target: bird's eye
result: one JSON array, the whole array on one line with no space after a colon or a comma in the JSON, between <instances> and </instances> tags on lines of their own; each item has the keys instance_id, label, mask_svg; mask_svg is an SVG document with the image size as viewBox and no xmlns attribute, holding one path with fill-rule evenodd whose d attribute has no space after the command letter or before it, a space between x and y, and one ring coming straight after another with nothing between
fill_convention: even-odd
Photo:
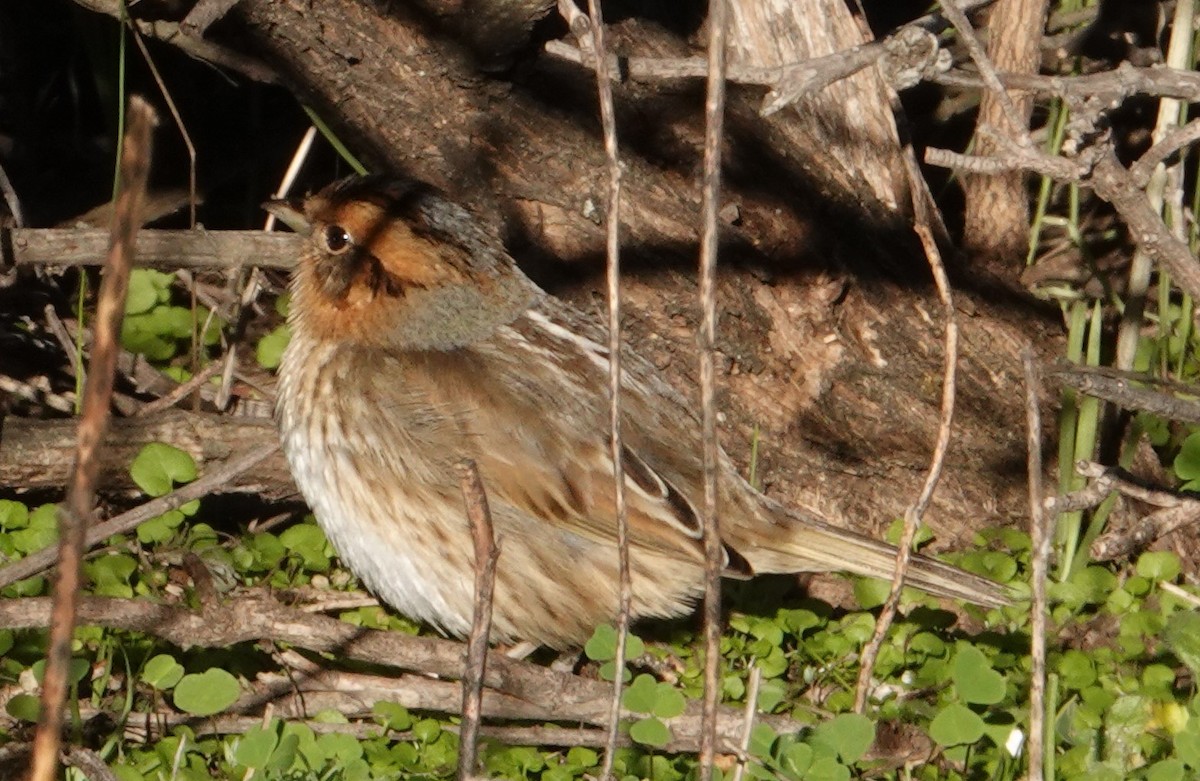
<instances>
[{"instance_id":1,"label":"bird's eye","mask_svg":"<svg viewBox=\"0 0 1200 781\"><path fill-rule=\"evenodd\" d=\"M321 234L326 250L333 254L340 254L350 248L352 241L350 234L344 228L339 225L329 225Z\"/></svg>"}]
</instances>

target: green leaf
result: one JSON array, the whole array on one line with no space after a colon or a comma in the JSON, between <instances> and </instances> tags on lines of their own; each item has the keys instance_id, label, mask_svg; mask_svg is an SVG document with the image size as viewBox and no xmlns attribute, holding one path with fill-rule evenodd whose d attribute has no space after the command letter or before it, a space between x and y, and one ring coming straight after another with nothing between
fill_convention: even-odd
<instances>
[{"instance_id":1,"label":"green leaf","mask_svg":"<svg viewBox=\"0 0 1200 781\"><path fill-rule=\"evenodd\" d=\"M1172 581L1181 573L1181 565L1178 557L1175 553L1168 551L1150 551L1142 554L1137 561L1136 568L1137 574L1154 581Z\"/></svg>"},{"instance_id":2,"label":"green leaf","mask_svg":"<svg viewBox=\"0 0 1200 781\"><path fill-rule=\"evenodd\" d=\"M853 587L854 597L862 609L871 609L881 606L886 600L890 592L891 585L890 581L877 578L864 578L855 579Z\"/></svg>"},{"instance_id":3,"label":"green leaf","mask_svg":"<svg viewBox=\"0 0 1200 781\"><path fill-rule=\"evenodd\" d=\"M1095 665L1090 655L1075 649L1069 649L1062 656L1058 665L1058 671L1064 686L1070 689L1082 690L1095 683L1097 678Z\"/></svg>"},{"instance_id":4,"label":"green leaf","mask_svg":"<svg viewBox=\"0 0 1200 781\"><path fill-rule=\"evenodd\" d=\"M1180 661L1192 671L1194 677L1200 676L1200 613L1179 611L1168 617L1163 635L1166 644Z\"/></svg>"},{"instance_id":5,"label":"green leaf","mask_svg":"<svg viewBox=\"0 0 1200 781\"><path fill-rule=\"evenodd\" d=\"M818 757L813 761L804 777L805 781L849 781L851 775L849 769L832 757Z\"/></svg>"},{"instance_id":6,"label":"green leaf","mask_svg":"<svg viewBox=\"0 0 1200 781\"><path fill-rule=\"evenodd\" d=\"M1192 432L1183 442L1173 464L1174 471L1179 478L1186 481L1200 478L1200 432Z\"/></svg>"},{"instance_id":7,"label":"green leaf","mask_svg":"<svg viewBox=\"0 0 1200 781\"><path fill-rule=\"evenodd\" d=\"M785 746L780 753L779 759L781 766L785 771L798 778L804 778L813 762L815 753L812 747L806 743L792 743Z\"/></svg>"},{"instance_id":8,"label":"green leaf","mask_svg":"<svg viewBox=\"0 0 1200 781\"><path fill-rule=\"evenodd\" d=\"M943 747L972 744L980 740L984 733L984 722L974 711L962 704L953 703L940 711L930 723L929 730L930 737Z\"/></svg>"},{"instance_id":9,"label":"green leaf","mask_svg":"<svg viewBox=\"0 0 1200 781\"><path fill-rule=\"evenodd\" d=\"M137 527L136 532L139 542L146 544L160 543L165 542L173 538L179 526L183 523L185 516L178 510L170 510L164 514L146 521Z\"/></svg>"},{"instance_id":10,"label":"green leaf","mask_svg":"<svg viewBox=\"0 0 1200 781\"><path fill-rule=\"evenodd\" d=\"M155 689L162 691L169 690L179 683L185 672L184 667L176 661L174 657L168 654L160 654L151 658L146 664L141 675L141 680Z\"/></svg>"},{"instance_id":11,"label":"green leaf","mask_svg":"<svg viewBox=\"0 0 1200 781\"><path fill-rule=\"evenodd\" d=\"M588 658L594 661L609 661L615 659L617 633L615 627L605 624L597 627L592 636L585 645L584 651ZM645 653L644 643L634 633L627 633L625 648L626 648L626 659L637 658Z\"/></svg>"},{"instance_id":12,"label":"green leaf","mask_svg":"<svg viewBox=\"0 0 1200 781\"><path fill-rule=\"evenodd\" d=\"M1195 771L1200 769L1200 718L1193 716L1173 738L1176 755Z\"/></svg>"},{"instance_id":13,"label":"green leaf","mask_svg":"<svg viewBox=\"0 0 1200 781\"><path fill-rule=\"evenodd\" d=\"M186 483L195 479L197 475L195 462L189 454L173 446L157 442L153 442L144 446L135 458L130 469L131 476L136 484L148 495L156 497L169 493L177 483Z\"/></svg>"},{"instance_id":14,"label":"green leaf","mask_svg":"<svg viewBox=\"0 0 1200 781\"><path fill-rule=\"evenodd\" d=\"M68 682L71 686L77 684L87 676L91 669L91 665L87 659L75 657L70 660L68 671ZM40 659L31 666L31 670L39 684L43 682L45 663L45 659Z\"/></svg>"},{"instance_id":15,"label":"green leaf","mask_svg":"<svg viewBox=\"0 0 1200 781\"><path fill-rule=\"evenodd\" d=\"M284 323L262 337L256 347L256 358L259 364L265 369L275 369L279 366L284 351L290 339L290 328Z\"/></svg>"},{"instance_id":16,"label":"green leaf","mask_svg":"<svg viewBox=\"0 0 1200 781\"><path fill-rule=\"evenodd\" d=\"M125 310L126 316L141 314L147 312L157 305L168 301L170 296L170 287L175 279L175 274L140 268L131 270L129 279Z\"/></svg>"},{"instance_id":17,"label":"green leaf","mask_svg":"<svg viewBox=\"0 0 1200 781\"><path fill-rule=\"evenodd\" d=\"M175 706L185 712L199 716L207 716L221 712L236 702L240 692L240 688L236 678L226 671L218 668L211 668L203 673L185 675L176 686L173 697Z\"/></svg>"},{"instance_id":18,"label":"green leaf","mask_svg":"<svg viewBox=\"0 0 1200 781\"><path fill-rule=\"evenodd\" d=\"M846 713L837 716L816 726L810 740L815 745L824 745L835 751L845 764L849 764L858 761L870 747L875 737L875 726L867 717L860 714Z\"/></svg>"},{"instance_id":19,"label":"green leaf","mask_svg":"<svg viewBox=\"0 0 1200 781\"><path fill-rule=\"evenodd\" d=\"M965 702L980 704L994 704L1003 700L1006 690L1004 678L994 670L984 654L976 647L960 642L953 664L952 675L957 693Z\"/></svg>"},{"instance_id":20,"label":"green leaf","mask_svg":"<svg viewBox=\"0 0 1200 781\"><path fill-rule=\"evenodd\" d=\"M636 713L652 713L657 700L658 690L658 684L650 674L639 674L622 694L622 703L625 708Z\"/></svg>"},{"instance_id":21,"label":"green leaf","mask_svg":"<svg viewBox=\"0 0 1200 781\"><path fill-rule=\"evenodd\" d=\"M387 730L402 731L409 729L412 724L412 718L407 708L396 703L385 701L377 701L372 709L377 721Z\"/></svg>"},{"instance_id":22,"label":"green leaf","mask_svg":"<svg viewBox=\"0 0 1200 781\"><path fill-rule=\"evenodd\" d=\"M286 550L301 557L305 568L310 571L323 572L329 569L331 562L329 552L329 544L320 527L312 523L301 523L288 528L280 535L279 540Z\"/></svg>"},{"instance_id":23,"label":"green leaf","mask_svg":"<svg viewBox=\"0 0 1200 781\"><path fill-rule=\"evenodd\" d=\"M660 682L657 687L657 695L652 711L653 715L663 719L669 719L680 715L685 711L686 703L684 695L665 682Z\"/></svg>"},{"instance_id":24,"label":"green leaf","mask_svg":"<svg viewBox=\"0 0 1200 781\"><path fill-rule=\"evenodd\" d=\"M234 756L237 763L248 768L262 769L267 765L279 741L276 731L273 727L254 726L247 730L238 741Z\"/></svg>"},{"instance_id":25,"label":"green leaf","mask_svg":"<svg viewBox=\"0 0 1200 781\"><path fill-rule=\"evenodd\" d=\"M630 728L630 738L638 743L654 747L663 747L671 740L671 733L668 727L659 719L651 717L634 722Z\"/></svg>"},{"instance_id":26,"label":"green leaf","mask_svg":"<svg viewBox=\"0 0 1200 781\"><path fill-rule=\"evenodd\" d=\"M10 698L6 704L6 712L15 719L28 722L38 722L40 709L40 701L37 696L28 694L17 694Z\"/></svg>"},{"instance_id":27,"label":"green leaf","mask_svg":"<svg viewBox=\"0 0 1200 781\"><path fill-rule=\"evenodd\" d=\"M1177 759L1167 759L1158 762L1150 766L1147 770L1145 777L1147 781L1181 781L1185 777L1184 772L1184 763Z\"/></svg>"},{"instance_id":28,"label":"green leaf","mask_svg":"<svg viewBox=\"0 0 1200 781\"><path fill-rule=\"evenodd\" d=\"M0 529L8 531L25 528L28 524L29 518L28 508L22 503L10 500L0 500Z\"/></svg>"},{"instance_id":29,"label":"green leaf","mask_svg":"<svg viewBox=\"0 0 1200 781\"><path fill-rule=\"evenodd\" d=\"M38 507L29 514L26 528L15 531L11 535L11 539L17 550L23 553L30 553L38 551L57 543L58 539L57 505L47 504Z\"/></svg>"}]
</instances>

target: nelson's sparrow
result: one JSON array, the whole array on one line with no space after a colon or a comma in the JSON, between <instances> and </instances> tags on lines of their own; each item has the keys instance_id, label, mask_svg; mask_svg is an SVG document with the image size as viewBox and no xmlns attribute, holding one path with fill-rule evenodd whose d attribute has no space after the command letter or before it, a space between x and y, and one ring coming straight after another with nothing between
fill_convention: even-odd
<instances>
[{"instance_id":1,"label":"nelson's sparrow","mask_svg":"<svg viewBox=\"0 0 1200 781\"><path fill-rule=\"evenodd\" d=\"M543 291L519 269L499 241L464 210L426 186L410 181L350 177L301 202L273 201L265 207L310 235L294 275L290 315L291 339L280 365L277 413L284 450L299 487L343 561L376 595L402 613L456 637L468 633L473 615L473 548L456 466L465 456L476 460L487 492L500 551L493 607L493 642L527 641L556 648L578 646L617 612L618 566L609 420L607 331L601 322ZM700 427L696 413L646 359L629 349L623 363L622 418L634 618L682 616L702 591L703 547L697 508L703 497ZM774 501L753 489L721 452L718 497L727 576L840 570L890 579L896 548ZM930 592L995 607L1008 601L998 584L924 556L913 555L907 583Z\"/></svg>"}]
</instances>

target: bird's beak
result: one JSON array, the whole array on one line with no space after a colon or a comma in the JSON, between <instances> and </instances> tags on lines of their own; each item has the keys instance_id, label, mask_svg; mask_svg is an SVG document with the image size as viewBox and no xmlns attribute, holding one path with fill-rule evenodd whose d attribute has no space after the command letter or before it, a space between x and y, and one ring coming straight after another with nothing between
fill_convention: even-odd
<instances>
[{"instance_id":1,"label":"bird's beak","mask_svg":"<svg viewBox=\"0 0 1200 781\"><path fill-rule=\"evenodd\" d=\"M311 223L303 211L303 200L298 198L277 199L264 202L261 207L296 232L302 235L307 235L311 233L312 227Z\"/></svg>"}]
</instances>

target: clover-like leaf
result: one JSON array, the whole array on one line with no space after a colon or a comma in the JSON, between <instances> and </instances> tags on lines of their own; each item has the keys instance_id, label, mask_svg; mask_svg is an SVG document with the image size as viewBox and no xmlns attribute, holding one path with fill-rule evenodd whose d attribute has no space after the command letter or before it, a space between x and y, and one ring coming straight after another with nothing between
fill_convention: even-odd
<instances>
[{"instance_id":1,"label":"clover-like leaf","mask_svg":"<svg viewBox=\"0 0 1200 781\"><path fill-rule=\"evenodd\" d=\"M279 742L279 737L273 726L264 727L256 725L245 731L239 739L234 755L237 763L245 767L258 769L265 768L277 746Z\"/></svg>"},{"instance_id":2,"label":"clover-like leaf","mask_svg":"<svg viewBox=\"0 0 1200 781\"><path fill-rule=\"evenodd\" d=\"M952 675L956 690L961 698L968 703L985 704L994 704L1000 702L1004 697L1006 690L1004 678L994 670L984 654L976 647L962 643L959 647L953 663Z\"/></svg>"},{"instance_id":3,"label":"clover-like leaf","mask_svg":"<svg viewBox=\"0 0 1200 781\"><path fill-rule=\"evenodd\" d=\"M1181 564L1179 558L1173 551L1148 551L1139 556L1136 566L1136 574L1154 581L1172 581L1181 573Z\"/></svg>"},{"instance_id":4,"label":"clover-like leaf","mask_svg":"<svg viewBox=\"0 0 1200 781\"><path fill-rule=\"evenodd\" d=\"M1200 483L1200 432L1194 432L1185 438L1175 459L1173 465L1174 471L1179 478L1187 482L1182 486L1184 490L1196 490L1196 485Z\"/></svg>"},{"instance_id":5,"label":"clover-like leaf","mask_svg":"<svg viewBox=\"0 0 1200 781\"><path fill-rule=\"evenodd\" d=\"M671 731L663 722L656 718L651 717L635 721L630 728L630 737L637 743L654 747L662 747L671 741Z\"/></svg>"},{"instance_id":6,"label":"clover-like leaf","mask_svg":"<svg viewBox=\"0 0 1200 781\"><path fill-rule=\"evenodd\" d=\"M931 722L929 728L930 737L942 746L968 745L977 742L984 735L984 723L981 717L969 708L959 703L953 703L940 711Z\"/></svg>"},{"instance_id":7,"label":"clover-like leaf","mask_svg":"<svg viewBox=\"0 0 1200 781\"><path fill-rule=\"evenodd\" d=\"M236 678L226 671L218 668L211 668L202 673L185 675L175 687L173 699L176 706L185 712L199 716L208 716L221 712L237 701L240 689Z\"/></svg>"},{"instance_id":8,"label":"clover-like leaf","mask_svg":"<svg viewBox=\"0 0 1200 781\"><path fill-rule=\"evenodd\" d=\"M867 717L860 714L846 713L837 716L816 726L810 740L814 745L822 744L834 750L844 763L849 764L858 761L870 747L875 737L875 726Z\"/></svg>"},{"instance_id":9,"label":"clover-like leaf","mask_svg":"<svg viewBox=\"0 0 1200 781\"><path fill-rule=\"evenodd\" d=\"M284 350L289 342L291 334L288 326L283 324L269 332L260 339L256 347L256 358L261 367L268 369L276 369L280 364Z\"/></svg>"},{"instance_id":10,"label":"clover-like leaf","mask_svg":"<svg viewBox=\"0 0 1200 781\"><path fill-rule=\"evenodd\" d=\"M131 478L149 496L162 496L170 492L176 484L189 482L195 479L197 475L195 462L187 452L167 444L154 441L144 446L135 458L130 469Z\"/></svg>"},{"instance_id":11,"label":"clover-like leaf","mask_svg":"<svg viewBox=\"0 0 1200 781\"><path fill-rule=\"evenodd\" d=\"M141 674L142 681L160 691L169 690L176 686L183 677L185 670L171 654L159 654L148 660Z\"/></svg>"}]
</instances>

